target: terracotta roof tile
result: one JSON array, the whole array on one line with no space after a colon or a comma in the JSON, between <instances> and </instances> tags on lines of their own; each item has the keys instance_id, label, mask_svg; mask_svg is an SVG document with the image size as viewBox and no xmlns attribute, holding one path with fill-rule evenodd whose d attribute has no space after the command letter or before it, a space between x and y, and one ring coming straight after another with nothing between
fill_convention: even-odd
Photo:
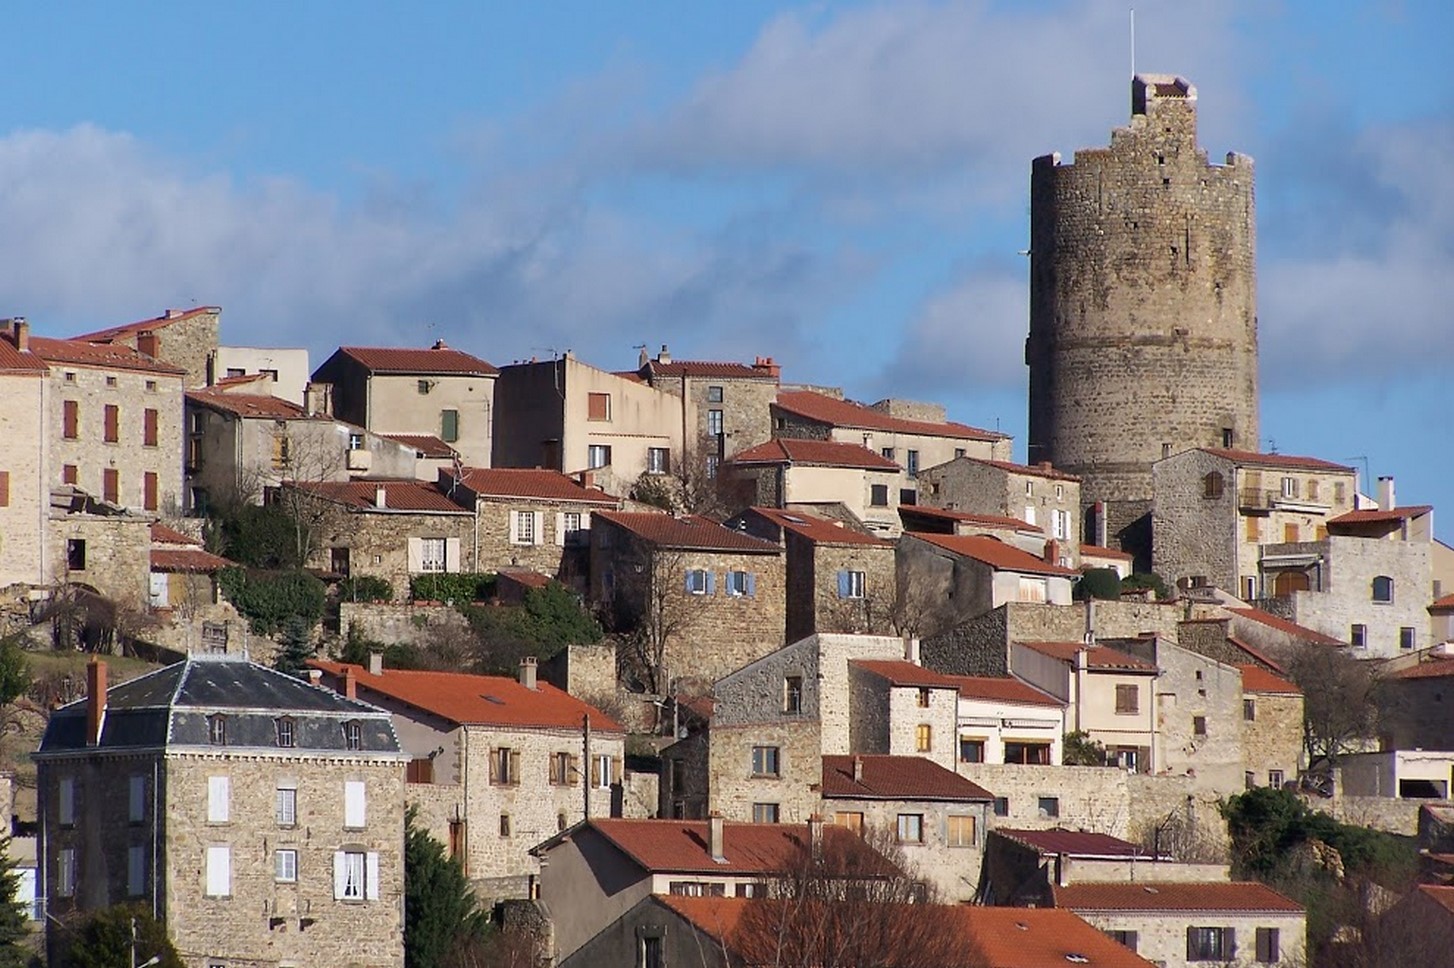
<instances>
[{"instance_id":1,"label":"terracotta roof tile","mask_svg":"<svg viewBox=\"0 0 1454 968\"><path fill-rule=\"evenodd\" d=\"M1316 458L1283 454L1270 454L1222 448L1201 448L1204 452L1217 456L1237 464L1299 470L1321 470L1353 473L1353 468Z\"/></svg>"},{"instance_id":2,"label":"terracotta roof tile","mask_svg":"<svg viewBox=\"0 0 1454 968\"><path fill-rule=\"evenodd\" d=\"M1048 656L1067 662L1074 662L1077 652L1086 650L1086 663L1088 669L1116 670L1140 673L1158 671L1156 665L1117 650L1101 645L1088 647L1082 642L1021 641L1016 643Z\"/></svg>"},{"instance_id":3,"label":"terracotta roof tile","mask_svg":"<svg viewBox=\"0 0 1454 968\"><path fill-rule=\"evenodd\" d=\"M821 795L826 798L859 799L979 801L993 801L993 794L964 777L924 757L919 756L850 755L823 757ZM854 761L861 763L861 779L854 780Z\"/></svg>"},{"instance_id":4,"label":"terracotta roof tile","mask_svg":"<svg viewBox=\"0 0 1454 968\"><path fill-rule=\"evenodd\" d=\"M1010 462L966 457L962 459L992 467L1011 473L1027 476L1033 476L1053 480L1059 480L1078 483L1081 479L1075 475L1056 469L1048 463L1037 465L1027 465Z\"/></svg>"},{"instance_id":5,"label":"terracotta roof tile","mask_svg":"<svg viewBox=\"0 0 1454 968\"><path fill-rule=\"evenodd\" d=\"M1080 546L1082 557L1088 556L1099 558L1107 558L1130 561L1134 559L1134 555L1118 550L1095 545L1084 544Z\"/></svg>"},{"instance_id":6,"label":"terracotta roof tile","mask_svg":"<svg viewBox=\"0 0 1454 968\"><path fill-rule=\"evenodd\" d=\"M762 507L748 509L786 530L791 531L816 544L845 544L892 548L893 542L846 526L837 521L795 511Z\"/></svg>"},{"instance_id":7,"label":"terracotta roof tile","mask_svg":"<svg viewBox=\"0 0 1454 968\"><path fill-rule=\"evenodd\" d=\"M133 323L120 325L78 336L74 338L90 342L110 342L146 331L154 331L182 321L206 314L219 314L222 308L215 306L202 306L186 310L169 310L161 316Z\"/></svg>"},{"instance_id":8,"label":"terracotta roof tile","mask_svg":"<svg viewBox=\"0 0 1454 968\"><path fill-rule=\"evenodd\" d=\"M558 471L542 469L493 468L474 468L466 467L459 481L482 497L500 497L514 499L531 499L615 506L619 504L618 500L598 489L585 487L572 478ZM446 471L442 474L446 481L454 479L454 473Z\"/></svg>"},{"instance_id":9,"label":"terracotta roof tile","mask_svg":"<svg viewBox=\"0 0 1454 968\"><path fill-rule=\"evenodd\" d=\"M1433 505L1421 505L1391 508L1386 510L1375 508L1350 511L1326 520L1328 526L1369 524L1374 523L1394 523L1423 516L1433 511Z\"/></svg>"},{"instance_id":10,"label":"terracotta roof tile","mask_svg":"<svg viewBox=\"0 0 1454 968\"><path fill-rule=\"evenodd\" d=\"M497 573L498 578L510 581L527 588L543 589L549 586L554 579L550 576L534 570L522 568L500 568Z\"/></svg>"},{"instance_id":11,"label":"terracotta roof tile","mask_svg":"<svg viewBox=\"0 0 1454 968\"><path fill-rule=\"evenodd\" d=\"M1104 833L1058 829L1036 830L996 827L993 833L1032 848L1043 854L1061 854L1084 858L1150 857L1149 851L1139 845Z\"/></svg>"},{"instance_id":12,"label":"terracotta roof tile","mask_svg":"<svg viewBox=\"0 0 1454 968\"><path fill-rule=\"evenodd\" d=\"M905 660L872 660L850 659L849 665L862 669L890 682L892 686L957 689L959 685L951 677Z\"/></svg>"},{"instance_id":13,"label":"terracotta roof tile","mask_svg":"<svg viewBox=\"0 0 1454 968\"><path fill-rule=\"evenodd\" d=\"M1448 611L1454 611L1454 594L1450 594L1441 597L1433 602L1428 608L1429 611L1442 613Z\"/></svg>"},{"instance_id":14,"label":"terracotta roof tile","mask_svg":"<svg viewBox=\"0 0 1454 968\"><path fill-rule=\"evenodd\" d=\"M378 676L363 667L322 660L312 660L308 663L338 680L351 668L356 678L358 688L391 698L460 725L581 730L584 715L590 715L593 731L621 732L624 728L611 717L585 702L545 682L539 682L536 690L528 689L515 678L473 675L462 673L386 669Z\"/></svg>"},{"instance_id":15,"label":"terracotta roof tile","mask_svg":"<svg viewBox=\"0 0 1454 968\"><path fill-rule=\"evenodd\" d=\"M632 533L648 543L661 547L733 553L779 554L781 549L777 545L722 526L702 516L692 515L678 517L667 513L600 511L595 513L595 519L610 522Z\"/></svg>"},{"instance_id":16,"label":"terracotta roof tile","mask_svg":"<svg viewBox=\"0 0 1454 968\"><path fill-rule=\"evenodd\" d=\"M1444 678L1454 676L1454 658L1434 658L1399 670L1391 674L1392 678L1399 679L1413 679Z\"/></svg>"},{"instance_id":17,"label":"terracotta roof tile","mask_svg":"<svg viewBox=\"0 0 1454 968\"><path fill-rule=\"evenodd\" d=\"M1153 963L1141 957L1069 911L1050 908L1024 908L957 905L945 909L945 916L958 919L988 968L1041 968L1080 965L1090 968L1154 968Z\"/></svg>"},{"instance_id":18,"label":"terracotta roof tile","mask_svg":"<svg viewBox=\"0 0 1454 968\"><path fill-rule=\"evenodd\" d=\"M366 479L338 482L286 482L288 486L356 510L375 511L446 513L466 514L471 513L452 500L435 485L413 480L375 480ZM385 507L379 509L376 504L377 491L381 487L385 495Z\"/></svg>"},{"instance_id":19,"label":"terracotta roof tile","mask_svg":"<svg viewBox=\"0 0 1454 968\"><path fill-rule=\"evenodd\" d=\"M1064 708L1067 703L1020 680L1006 677L948 676L958 687L960 698L988 700L1011 703L1037 705Z\"/></svg>"},{"instance_id":20,"label":"terracotta roof tile","mask_svg":"<svg viewBox=\"0 0 1454 968\"><path fill-rule=\"evenodd\" d=\"M7 334L0 334L0 372L43 375L49 370L45 361L33 351L20 352Z\"/></svg>"},{"instance_id":21,"label":"terracotta roof tile","mask_svg":"<svg viewBox=\"0 0 1454 968\"><path fill-rule=\"evenodd\" d=\"M1450 912L1454 914L1454 886L1422 884L1416 889L1427 898Z\"/></svg>"},{"instance_id":22,"label":"terracotta roof tile","mask_svg":"<svg viewBox=\"0 0 1454 968\"><path fill-rule=\"evenodd\" d=\"M431 348L340 347L337 352L350 358L365 368L376 373L407 374L459 374L492 375L498 374L498 369L486 361L465 352L441 345Z\"/></svg>"},{"instance_id":23,"label":"terracotta roof tile","mask_svg":"<svg viewBox=\"0 0 1454 968\"><path fill-rule=\"evenodd\" d=\"M1259 609L1249 607L1247 608L1231 608L1227 610L1233 614L1277 630L1294 637L1316 644L1339 646L1347 644L1332 637Z\"/></svg>"},{"instance_id":24,"label":"terracotta roof tile","mask_svg":"<svg viewBox=\"0 0 1454 968\"><path fill-rule=\"evenodd\" d=\"M181 376L185 374L184 370L144 355L126 346L31 336L29 343L32 352L49 363L146 372L170 376Z\"/></svg>"},{"instance_id":25,"label":"terracotta roof tile","mask_svg":"<svg viewBox=\"0 0 1454 968\"><path fill-rule=\"evenodd\" d=\"M779 393L774 405L780 409L830 426L991 442L1008 439L1005 435L954 422L929 422L904 419L855 403L808 391L784 391Z\"/></svg>"},{"instance_id":26,"label":"terracotta roof tile","mask_svg":"<svg viewBox=\"0 0 1454 968\"><path fill-rule=\"evenodd\" d=\"M150 538L153 543L176 544L191 546L200 546L201 542L191 536L171 528L159 522L153 522L150 527Z\"/></svg>"},{"instance_id":27,"label":"terracotta roof tile","mask_svg":"<svg viewBox=\"0 0 1454 968\"><path fill-rule=\"evenodd\" d=\"M988 536L978 535L953 535L913 532L911 536L947 551L982 562L998 570L1053 576L1073 577L1079 574L1074 570L1044 561L1020 549Z\"/></svg>"},{"instance_id":28,"label":"terracotta roof tile","mask_svg":"<svg viewBox=\"0 0 1454 968\"><path fill-rule=\"evenodd\" d=\"M1279 675L1284 675L1286 671L1282 664L1274 659L1269 655L1234 636L1229 635L1225 638L1229 644L1242 651L1254 659L1264 667Z\"/></svg>"},{"instance_id":29,"label":"terracotta roof tile","mask_svg":"<svg viewBox=\"0 0 1454 968\"><path fill-rule=\"evenodd\" d=\"M1062 887L1052 886L1055 906L1082 912L1125 911L1170 912L1246 912L1300 914L1305 910L1302 906L1267 886L1257 882L1081 882Z\"/></svg>"},{"instance_id":30,"label":"terracotta roof tile","mask_svg":"<svg viewBox=\"0 0 1454 968\"><path fill-rule=\"evenodd\" d=\"M429 459L452 459L458 453L450 445L437 436L433 435L396 433L379 435L412 448L416 451L417 456Z\"/></svg>"},{"instance_id":31,"label":"terracotta roof tile","mask_svg":"<svg viewBox=\"0 0 1454 968\"><path fill-rule=\"evenodd\" d=\"M846 442L776 438L767 442L739 452L730 459L732 464L803 464L899 472L900 465L860 445Z\"/></svg>"},{"instance_id":32,"label":"terracotta roof tile","mask_svg":"<svg viewBox=\"0 0 1454 968\"><path fill-rule=\"evenodd\" d=\"M227 389L264 381L271 383L273 379L266 374L260 373L244 374L230 376L226 376L216 380L213 386L220 389Z\"/></svg>"},{"instance_id":33,"label":"terracotta roof tile","mask_svg":"<svg viewBox=\"0 0 1454 968\"><path fill-rule=\"evenodd\" d=\"M653 895L654 901L673 911L705 934L731 949L732 942L742 917L752 900L748 898L668 895Z\"/></svg>"},{"instance_id":34,"label":"terracotta roof tile","mask_svg":"<svg viewBox=\"0 0 1454 968\"><path fill-rule=\"evenodd\" d=\"M909 518L919 516L1005 530L1013 530L1036 534L1043 534L1042 529L1021 519L1000 515L980 514L920 505L900 505L899 510L901 518Z\"/></svg>"},{"instance_id":35,"label":"terracotta roof tile","mask_svg":"<svg viewBox=\"0 0 1454 968\"><path fill-rule=\"evenodd\" d=\"M808 843L809 830L806 824L757 824L725 822L723 826L723 863L714 862L708 848L708 821L608 819L593 819L587 823L649 873L771 874L787 869L798 859ZM863 844L848 828L827 824L822 832L824 837L856 838L854 842ZM862 849L872 855L872 850L865 844Z\"/></svg>"},{"instance_id":36,"label":"terracotta roof tile","mask_svg":"<svg viewBox=\"0 0 1454 968\"><path fill-rule=\"evenodd\" d=\"M150 570L156 572L212 572L234 565L232 561L207 552L200 547L194 547L183 549L151 549L150 554Z\"/></svg>"},{"instance_id":37,"label":"terracotta roof tile","mask_svg":"<svg viewBox=\"0 0 1454 968\"><path fill-rule=\"evenodd\" d=\"M189 401L245 419L296 420L327 420L331 418L310 414L301 407L285 399L269 395L228 392L214 388L200 390L188 390L185 395Z\"/></svg>"},{"instance_id":38,"label":"terracotta roof tile","mask_svg":"<svg viewBox=\"0 0 1454 968\"><path fill-rule=\"evenodd\" d=\"M1274 674L1255 664L1244 664L1237 666L1242 674L1243 692L1272 693L1302 695L1302 689L1290 681Z\"/></svg>"}]
</instances>

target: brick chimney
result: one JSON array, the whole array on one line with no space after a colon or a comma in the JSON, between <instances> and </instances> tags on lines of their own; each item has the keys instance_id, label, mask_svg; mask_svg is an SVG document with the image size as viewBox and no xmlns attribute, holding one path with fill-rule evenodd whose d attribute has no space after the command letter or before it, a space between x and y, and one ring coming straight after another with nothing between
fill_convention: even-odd
<instances>
[{"instance_id":1,"label":"brick chimney","mask_svg":"<svg viewBox=\"0 0 1454 968\"><path fill-rule=\"evenodd\" d=\"M141 331L137 337L137 348L138 352L153 359L160 358L161 341L159 334L153 331Z\"/></svg>"},{"instance_id":2,"label":"brick chimney","mask_svg":"<svg viewBox=\"0 0 1454 968\"><path fill-rule=\"evenodd\" d=\"M87 725L86 740L88 746L98 746L101 735L107 704L107 667L105 663L93 658L87 665Z\"/></svg>"},{"instance_id":3,"label":"brick chimney","mask_svg":"<svg viewBox=\"0 0 1454 968\"><path fill-rule=\"evenodd\" d=\"M520 659L518 674L520 684L531 691L537 690L537 658L533 656L525 656Z\"/></svg>"},{"instance_id":4,"label":"brick chimney","mask_svg":"<svg viewBox=\"0 0 1454 968\"><path fill-rule=\"evenodd\" d=\"M345 667L342 693L346 698L353 699L357 699L357 680L356 675L352 666Z\"/></svg>"},{"instance_id":5,"label":"brick chimney","mask_svg":"<svg viewBox=\"0 0 1454 968\"><path fill-rule=\"evenodd\" d=\"M332 416L332 394L333 386L329 383L317 383L311 382L306 385L304 392L304 409L310 415Z\"/></svg>"},{"instance_id":6,"label":"brick chimney","mask_svg":"<svg viewBox=\"0 0 1454 968\"><path fill-rule=\"evenodd\" d=\"M781 366L775 362L772 357L759 357L754 358L753 369L762 373L775 379L780 379L781 371Z\"/></svg>"},{"instance_id":7,"label":"brick chimney","mask_svg":"<svg viewBox=\"0 0 1454 968\"><path fill-rule=\"evenodd\" d=\"M711 811L708 820L708 847L712 860L717 863L726 863L724 840L724 819L719 811Z\"/></svg>"},{"instance_id":8,"label":"brick chimney","mask_svg":"<svg viewBox=\"0 0 1454 968\"><path fill-rule=\"evenodd\" d=\"M1058 564L1059 560L1059 552L1060 548L1059 543L1056 539L1048 539L1044 545L1043 558L1046 563L1053 564Z\"/></svg>"},{"instance_id":9,"label":"brick chimney","mask_svg":"<svg viewBox=\"0 0 1454 968\"><path fill-rule=\"evenodd\" d=\"M29 324L25 317L14 317L9 321L12 340L17 350L23 353L28 352Z\"/></svg>"},{"instance_id":10,"label":"brick chimney","mask_svg":"<svg viewBox=\"0 0 1454 968\"><path fill-rule=\"evenodd\" d=\"M863 778L863 761L861 756L855 755L852 761L852 769L853 781L862 783Z\"/></svg>"}]
</instances>

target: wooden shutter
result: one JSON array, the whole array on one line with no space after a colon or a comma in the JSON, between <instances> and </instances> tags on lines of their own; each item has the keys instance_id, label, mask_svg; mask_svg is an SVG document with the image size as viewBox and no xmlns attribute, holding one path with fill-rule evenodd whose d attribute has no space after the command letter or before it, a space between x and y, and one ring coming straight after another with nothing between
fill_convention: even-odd
<instances>
[{"instance_id":1,"label":"wooden shutter","mask_svg":"<svg viewBox=\"0 0 1454 968\"><path fill-rule=\"evenodd\" d=\"M407 540L407 567L410 574L416 574L422 572L423 546L422 538L410 537Z\"/></svg>"},{"instance_id":2,"label":"wooden shutter","mask_svg":"<svg viewBox=\"0 0 1454 968\"><path fill-rule=\"evenodd\" d=\"M103 500L113 503L119 503L119 472L113 468L105 468L103 472Z\"/></svg>"},{"instance_id":3,"label":"wooden shutter","mask_svg":"<svg viewBox=\"0 0 1454 968\"><path fill-rule=\"evenodd\" d=\"M841 570L836 573L838 596L841 599L847 599L851 593L851 579L848 571Z\"/></svg>"},{"instance_id":4,"label":"wooden shutter","mask_svg":"<svg viewBox=\"0 0 1454 968\"><path fill-rule=\"evenodd\" d=\"M559 546L563 546L565 542L565 516L563 512L557 512L555 516L555 544Z\"/></svg>"},{"instance_id":5,"label":"wooden shutter","mask_svg":"<svg viewBox=\"0 0 1454 968\"><path fill-rule=\"evenodd\" d=\"M498 784L500 780L498 766L500 758L500 752L498 748L491 748L489 752L489 780L491 784Z\"/></svg>"},{"instance_id":6,"label":"wooden shutter","mask_svg":"<svg viewBox=\"0 0 1454 968\"><path fill-rule=\"evenodd\" d=\"M1197 928L1193 926L1188 926L1186 933L1186 959L1189 963L1197 959L1197 950L1196 946Z\"/></svg>"},{"instance_id":7,"label":"wooden shutter","mask_svg":"<svg viewBox=\"0 0 1454 968\"><path fill-rule=\"evenodd\" d=\"M144 412L143 428L144 434L143 442L145 446L158 446L158 413L156 409L146 408Z\"/></svg>"},{"instance_id":8,"label":"wooden shutter","mask_svg":"<svg viewBox=\"0 0 1454 968\"><path fill-rule=\"evenodd\" d=\"M74 485L78 483L78 469L76 465L71 464L67 464L62 466L62 483Z\"/></svg>"},{"instance_id":9,"label":"wooden shutter","mask_svg":"<svg viewBox=\"0 0 1454 968\"><path fill-rule=\"evenodd\" d=\"M714 571L706 571L706 594L710 596L715 595L716 575Z\"/></svg>"},{"instance_id":10,"label":"wooden shutter","mask_svg":"<svg viewBox=\"0 0 1454 968\"><path fill-rule=\"evenodd\" d=\"M611 762L612 766L611 770L613 783L624 783L624 764L621 757L612 757Z\"/></svg>"},{"instance_id":11,"label":"wooden shutter","mask_svg":"<svg viewBox=\"0 0 1454 968\"><path fill-rule=\"evenodd\" d=\"M521 782L520 771L520 753L517 749L509 751L509 762L508 766L509 774L509 781L510 785L517 785Z\"/></svg>"},{"instance_id":12,"label":"wooden shutter","mask_svg":"<svg viewBox=\"0 0 1454 968\"><path fill-rule=\"evenodd\" d=\"M66 827L75 823L75 780L71 777L64 777L60 780L59 789L59 798L58 811L60 824Z\"/></svg>"},{"instance_id":13,"label":"wooden shutter","mask_svg":"<svg viewBox=\"0 0 1454 968\"><path fill-rule=\"evenodd\" d=\"M78 439L78 427L79 405L78 401L66 399L63 403L63 436L67 439Z\"/></svg>"},{"instance_id":14,"label":"wooden shutter","mask_svg":"<svg viewBox=\"0 0 1454 968\"><path fill-rule=\"evenodd\" d=\"M208 846L206 857L206 893L210 896L223 897L231 895L230 846Z\"/></svg>"},{"instance_id":15,"label":"wooden shutter","mask_svg":"<svg viewBox=\"0 0 1454 968\"><path fill-rule=\"evenodd\" d=\"M143 505L145 510L158 510L158 475L154 472L144 472L144 486Z\"/></svg>"},{"instance_id":16,"label":"wooden shutter","mask_svg":"<svg viewBox=\"0 0 1454 968\"><path fill-rule=\"evenodd\" d=\"M378 900L380 896L380 855L376 852L367 852L366 858L365 880L366 890L365 898L369 900Z\"/></svg>"},{"instance_id":17,"label":"wooden shutter","mask_svg":"<svg viewBox=\"0 0 1454 968\"><path fill-rule=\"evenodd\" d=\"M579 763L579 756L571 755L569 759L569 769L565 781L566 785L574 785L574 778L580 774Z\"/></svg>"},{"instance_id":18,"label":"wooden shutter","mask_svg":"<svg viewBox=\"0 0 1454 968\"><path fill-rule=\"evenodd\" d=\"M539 511L532 512L533 518L533 538L531 543L534 545L540 545L544 544L543 520L543 512Z\"/></svg>"},{"instance_id":19,"label":"wooden shutter","mask_svg":"<svg viewBox=\"0 0 1454 968\"><path fill-rule=\"evenodd\" d=\"M230 778L226 776L213 776L208 778L208 821L215 823L225 823L230 821Z\"/></svg>"},{"instance_id":20,"label":"wooden shutter","mask_svg":"<svg viewBox=\"0 0 1454 968\"><path fill-rule=\"evenodd\" d=\"M128 855L127 894L133 897L143 895L145 885L145 847L134 845L129 848Z\"/></svg>"},{"instance_id":21,"label":"wooden shutter","mask_svg":"<svg viewBox=\"0 0 1454 968\"><path fill-rule=\"evenodd\" d=\"M336 901L345 897L347 870L346 854L342 851L335 851L333 857L333 875L334 889L333 896Z\"/></svg>"},{"instance_id":22,"label":"wooden shutter","mask_svg":"<svg viewBox=\"0 0 1454 968\"><path fill-rule=\"evenodd\" d=\"M0 507L9 507L9 471L0 471Z\"/></svg>"},{"instance_id":23,"label":"wooden shutter","mask_svg":"<svg viewBox=\"0 0 1454 968\"><path fill-rule=\"evenodd\" d=\"M598 756L592 756L590 764L590 783L592 787L599 787L601 782L599 765L601 760Z\"/></svg>"},{"instance_id":24,"label":"wooden shutter","mask_svg":"<svg viewBox=\"0 0 1454 968\"><path fill-rule=\"evenodd\" d=\"M1236 961L1236 933L1235 928L1229 927L1221 928L1223 939L1223 951L1222 955L1225 960L1230 963Z\"/></svg>"},{"instance_id":25,"label":"wooden shutter","mask_svg":"<svg viewBox=\"0 0 1454 968\"><path fill-rule=\"evenodd\" d=\"M458 573L460 569L460 538L446 538L445 543L445 570L449 573Z\"/></svg>"},{"instance_id":26,"label":"wooden shutter","mask_svg":"<svg viewBox=\"0 0 1454 968\"><path fill-rule=\"evenodd\" d=\"M104 406L104 442L119 442L119 407L113 404L109 404Z\"/></svg>"}]
</instances>

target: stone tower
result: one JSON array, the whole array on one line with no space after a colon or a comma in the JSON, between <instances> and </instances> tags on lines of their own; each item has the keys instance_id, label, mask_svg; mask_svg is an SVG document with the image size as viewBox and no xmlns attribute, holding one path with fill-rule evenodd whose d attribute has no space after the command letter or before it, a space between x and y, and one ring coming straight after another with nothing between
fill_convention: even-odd
<instances>
[{"instance_id":1,"label":"stone tower","mask_svg":"<svg viewBox=\"0 0 1454 968\"><path fill-rule=\"evenodd\" d=\"M1105 502L1103 518L1088 512L1089 540L1119 541L1129 550L1148 556L1152 462L1196 446L1258 450L1257 340L1253 163L1249 156L1228 153L1225 165L1211 165L1196 140L1197 89L1182 77L1141 73L1132 79L1131 124L1113 131L1110 147L1078 150L1069 166L1055 154L1034 159L1031 179L1030 328L1025 350L1029 373L1029 463L1048 461L1083 478L1083 503Z\"/></svg>"}]
</instances>

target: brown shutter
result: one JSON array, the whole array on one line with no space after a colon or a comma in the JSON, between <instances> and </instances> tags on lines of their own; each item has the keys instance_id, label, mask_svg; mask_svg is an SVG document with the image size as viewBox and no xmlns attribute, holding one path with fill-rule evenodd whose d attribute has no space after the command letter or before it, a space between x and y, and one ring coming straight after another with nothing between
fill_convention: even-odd
<instances>
[{"instance_id":1,"label":"brown shutter","mask_svg":"<svg viewBox=\"0 0 1454 968\"><path fill-rule=\"evenodd\" d=\"M9 507L9 471L0 471L0 507Z\"/></svg>"},{"instance_id":2,"label":"brown shutter","mask_svg":"<svg viewBox=\"0 0 1454 968\"><path fill-rule=\"evenodd\" d=\"M76 465L70 464L65 464L62 469L62 475L63 483L74 485L78 483L78 469Z\"/></svg>"},{"instance_id":3,"label":"brown shutter","mask_svg":"<svg viewBox=\"0 0 1454 968\"><path fill-rule=\"evenodd\" d=\"M574 778L579 775L579 757L572 755L569 760L569 771L566 778L566 785L574 785Z\"/></svg>"},{"instance_id":4,"label":"brown shutter","mask_svg":"<svg viewBox=\"0 0 1454 968\"><path fill-rule=\"evenodd\" d=\"M158 475L153 472L144 472L144 510L158 510Z\"/></svg>"},{"instance_id":5,"label":"brown shutter","mask_svg":"<svg viewBox=\"0 0 1454 968\"><path fill-rule=\"evenodd\" d=\"M63 435L65 439L78 439L78 425L79 403L74 400L65 400L63 404Z\"/></svg>"},{"instance_id":6,"label":"brown shutter","mask_svg":"<svg viewBox=\"0 0 1454 968\"><path fill-rule=\"evenodd\" d=\"M520 784L520 753L516 750L511 750L509 754L509 778L511 786Z\"/></svg>"},{"instance_id":7,"label":"brown shutter","mask_svg":"<svg viewBox=\"0 0 1454 968\"><path fill-rule=\"evenodd\" d=\"M491 748L489 755L489 777L490 783L495 784L499 782L498 772L499 754L499 750L495 748Z\"/></svg>"},{"instance_id":8,"label":"brown shutter","mask_svg":"<svg viewBox=\"0 0 1454 968\"><path fill-rule=\"evenodd\" d=\"M144 438L143 442L145 446L158 446L158 410L148 408L144 410Z\"/></svg>"},{"instance_id":9,"label":"brown shutter","mask_svg":"<svg viewBox=\"0 0 1454 968\"><path fill-rule=\"evenodd\" d=\"M103 470L103 500L113 503L119 503L119 472L115 469L108 468Z\"/></svg>"},{"instance_id":10,"label":"brown shutter","mask_svg":"<svg viewBox=\"0 0 1454 968\"><path fill-rule=\"evenodd\" d=\"M592 756L590 764L590 784L594 787L599 786L600 782L599 757Z\"/></svg>"},{"instance_id":11,"label":"brown shutter","mask_svg":"<svg viewBox=\"0 0 1454 968\"><path fill-rule=\"evenodd\" d=\"M104 442L119 442L119 409L117 405L104 405Z\"/></svg>"}]
</instances>

